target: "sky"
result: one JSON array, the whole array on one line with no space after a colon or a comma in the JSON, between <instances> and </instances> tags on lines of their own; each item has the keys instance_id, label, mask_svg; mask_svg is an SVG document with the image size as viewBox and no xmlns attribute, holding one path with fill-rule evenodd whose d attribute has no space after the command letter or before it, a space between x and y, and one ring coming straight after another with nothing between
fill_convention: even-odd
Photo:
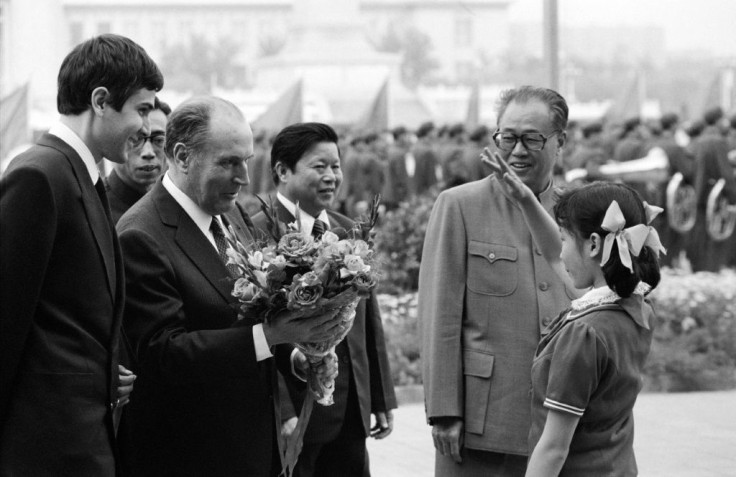
<instances>
[{"instance_id":1,"label":"sky","mask_svg":"<svg viewBox=\"0 0 736 477\"><path fill-rule=\"evenodd\" d=\"M652 25L664 28L666 49L671 52L686 50L703 50L719 56L736 57L736 0L557 0L559 25L582 26L633 26ZM509 10L509 17L512 22L541 22L544 0L513 0Z\"/></svg>"}]
</instances>

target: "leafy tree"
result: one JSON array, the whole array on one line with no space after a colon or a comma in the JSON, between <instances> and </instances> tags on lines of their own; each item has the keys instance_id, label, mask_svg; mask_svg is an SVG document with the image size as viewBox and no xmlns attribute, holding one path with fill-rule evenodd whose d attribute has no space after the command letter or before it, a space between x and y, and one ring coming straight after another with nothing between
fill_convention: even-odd
<instances>
[{"instance_id":1,"label":"leafy tree","mask_svg":"<svg viewBox=\"0 0 736 477\"><path fill-rule=\"evenodd\" d=\"M374 42L374 46L380 51L392 53L401 53L402 59L400 67L402 82L408 87L413 89L419 85L431 81L434 71L439 67L439 63L432 55L433 46L429 36L413 26L399 28L392 22L387 29L384 35Z\"/></svg>"}]
</instances>

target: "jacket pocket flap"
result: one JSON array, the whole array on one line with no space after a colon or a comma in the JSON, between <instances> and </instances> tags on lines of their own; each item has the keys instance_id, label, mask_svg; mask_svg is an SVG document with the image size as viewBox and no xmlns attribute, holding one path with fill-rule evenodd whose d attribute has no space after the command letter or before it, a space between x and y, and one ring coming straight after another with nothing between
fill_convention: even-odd
<instances>
[{"instance_id":1,"label":"jacket pocket flap","mask_svg":"<svg viewBox=\"0 0 736 477\"><path fill-rule=\"evenodd\" d=\"M485 378L491 378L494 362L494 356L481 351L469 350L464 350L464 374L474 376Z\"/></svg>"},{"instance_id":2,"label":"jacket pocket flap","mask_svg":"<svg viewBox=\"0 0 736 477\"><path fill-rule=\"evenodd\" d=\"M498 260L516 261L518 256L518 250L514 247L500 244L486 243L474 241L470 241L468 248L469 255L471 255L484 257L492 263Z\"/></svg>"}]
</instances>

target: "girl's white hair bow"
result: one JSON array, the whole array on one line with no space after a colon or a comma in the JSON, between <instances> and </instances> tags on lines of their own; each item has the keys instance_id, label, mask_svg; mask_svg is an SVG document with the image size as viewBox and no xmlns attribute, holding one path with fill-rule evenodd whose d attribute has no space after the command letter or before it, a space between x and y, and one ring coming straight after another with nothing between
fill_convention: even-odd
<instances>
[{"instance_id":1,"label":"girl's white hair bow","mask_svg":"<svg viewBox=\"0 0 736 477\"><path fill-rule=\"evenodd\" d=\"M638 224L624 229L625 219L618 203L614 199L606 212L601 227L609 232L605 237L601 262L601 266L605 265L609 260L614 240L618 245L618 251L621 262L633 273L633 269L631 255L638 257L644 246L650 247L655 253L667 253L660 241L657 231L650 224L655 217L664 210L659 207L650 205L644 202L647 224Z\"/></svg>"}]
</instances>

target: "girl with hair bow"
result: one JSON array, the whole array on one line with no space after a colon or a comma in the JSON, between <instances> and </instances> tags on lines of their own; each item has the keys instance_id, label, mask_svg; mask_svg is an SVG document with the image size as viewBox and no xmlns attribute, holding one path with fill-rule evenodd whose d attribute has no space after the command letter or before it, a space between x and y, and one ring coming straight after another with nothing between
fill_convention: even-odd
<instances>
[{"instance_id":1,"label":"girl with hair bow","mask_svg":"<svg viewBox=\"0 0 736 477\"><path fill-rule=\"evenodd\" d=\"M530 456L526 476L633 476L638 474L633 448L633 407L641 386L642 371L651 347L653 310L645 297L660 281L658 254L664 251L656 231L649 224L662 209L644 204L633 189L623 184L598 182L562 193L554 209L554 220L547 214L531 192L500 157L485 150L482 158L502 180L506 192L521 208L535 244L556 272L580 296L543 331L532 368L532 424L529 436Z\"/></svg>"}]
</instances>

